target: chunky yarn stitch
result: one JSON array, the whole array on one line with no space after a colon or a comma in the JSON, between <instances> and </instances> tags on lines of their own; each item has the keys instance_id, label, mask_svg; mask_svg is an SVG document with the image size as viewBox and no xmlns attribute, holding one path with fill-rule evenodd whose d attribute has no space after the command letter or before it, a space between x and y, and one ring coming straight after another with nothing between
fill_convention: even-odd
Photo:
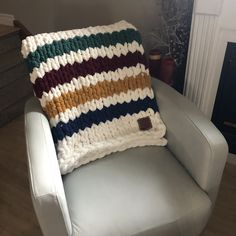
<instances>
[{"instance_id":1,"label":"chunky yarn stitch","mask_svg":"<svg viewBox=\"0 0 236 236\"><path fill-rule=\"evenodd\" d=\"M121 21L112 25L91 27L53 33L45 33L27 37L22 43L22 54L27 61L30 72L30 77L35 94L40 101L42 107L50 122L53 138L57 148L59 166L62 174L70 172L75 168L116 151L121 151L132 147L150 145L165 145L166 141L163 137L166 130L165 126L159 116L158 109L150 83L150 78L139 33L135 27L125 21Z\"/></svg>"}]
</instances>

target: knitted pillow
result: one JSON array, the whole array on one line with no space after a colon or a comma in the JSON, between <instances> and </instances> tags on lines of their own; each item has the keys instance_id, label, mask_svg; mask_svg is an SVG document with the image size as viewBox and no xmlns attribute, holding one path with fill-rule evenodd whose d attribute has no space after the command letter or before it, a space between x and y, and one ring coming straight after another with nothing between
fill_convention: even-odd
<instances>
[{"instance_id":1,"label":"knitted pillow","mask_svg":"<svg viewBox=\"0 0 236 236\"><path fill-rule=\"evenodd\" d=\"M30 77L35 94L40 101L42 107L50 122L52 134L57 148L59 166L62 174L70 172L75 168L116 151L121 151L132 147L150 145L165 145L167 141L163 138L166 129L158 113L158 109L150 83L150 78L139 33L135 27L125 21L121 21L112 25L91 27L53 33L45 33L27 37L22 43L22 53L28 64L30 71Z\"/></svg>"}]
</instances>

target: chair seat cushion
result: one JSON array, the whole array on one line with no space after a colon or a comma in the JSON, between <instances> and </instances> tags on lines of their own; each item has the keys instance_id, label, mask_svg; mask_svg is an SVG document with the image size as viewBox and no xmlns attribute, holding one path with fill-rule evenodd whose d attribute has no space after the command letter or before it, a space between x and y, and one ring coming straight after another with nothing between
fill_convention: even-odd
<instances>
[{"instance_id":1,"label":"chair seat cushion","mask_svg":"<svg viewBox=\"0 0 236 236\"><path fill-rule=\"evenodd\" d=\"M211 202L206 194L202 191L183 167L179 163L167 148L155 146L153 147L142 147L130 149L123 152L110 154L109 158L101 159L80 168L64 176L63 181L69 210L72 223L73 235L84 236L151 236L198 235L203 229L208 219L211 209Z\"/></svg>"}]
</instances>

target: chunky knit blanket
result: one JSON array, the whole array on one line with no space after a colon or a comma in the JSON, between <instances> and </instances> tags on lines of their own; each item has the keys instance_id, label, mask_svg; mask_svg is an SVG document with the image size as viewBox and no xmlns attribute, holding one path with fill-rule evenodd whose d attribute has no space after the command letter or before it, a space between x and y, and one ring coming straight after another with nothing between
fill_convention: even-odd
<instances>
[{"instance_id":1,"label":"chunky knit blanket","mask_svg":"<svg viewBox=\"0 0 236 236\"><path fill-rule=\"evenodd\" d=\"M163 138L166 129L158 113L158 107L151 87L149 74L139 33L135 27L125 21L121 21L112 25L91 27L53 33L45 33L27 37L22 43L22 53L28 64L30 71L30 77L35 94L38 98L44 111L49 119L52 133L57 150L60 169L62 174L70 172L75 168L116 151L121 151L132 147L150 145L165 145L167 141Z\"/></svg>"}]
</instances>

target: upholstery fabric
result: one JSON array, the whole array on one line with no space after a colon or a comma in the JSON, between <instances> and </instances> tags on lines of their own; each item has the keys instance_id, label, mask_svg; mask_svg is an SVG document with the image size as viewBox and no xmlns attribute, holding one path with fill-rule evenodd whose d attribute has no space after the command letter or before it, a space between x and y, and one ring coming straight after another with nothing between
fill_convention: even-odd
<instances>
[{"instance_id":1,"label":"upholstery fabric","mask_svg":"<svg viewBox=\"0 0 236 236\"><path fill-rule=\"evenodd\" d=\"M122 152L112 154L108 157L95 161L76 170L63 177L64 187L73 229L72 236L179 236L188 235L195 236L199 235L205 226L211 210L211 202L205 192L201 190L192 178L180 164L166 147L155 147L142 147L130 149Z\"/></svg>"},{"instance_id":2,"label":"upholstery fabric","mask_svg":"<svg viewBox=\"0 0 236 236\"><path fill-rule=\"evenodd\" d=\"M228 153L228 146L226 140L220 132L209 119L196 108L195 105L169 86L166 86L162 81L152 80L152 83L160 109L161 116L167 126L167 130L168 148L184 166L202 189L207 192L213 204L215 201L222 176Z\"/></svg>"},{"instance_id":3,"label":"upholstery fabric","mask_svg":"<svg viewBox=\"0 0 236 236\"><path fill-rule=\"evenodd\" d=\"M131 147L150 145L165 145L167 141L163 138L166 129L159 115L158 108L150 82L150 78L139 33L135 27L125 21L121 21L112 25L91 27L82 29L51 33L46 33L28 37L22 41L22 54L27 60L30 71L30 79L33 84L34 91L40 102L43 109L50 121L53 137L57 147L59 165L62 175L70 172L75 168L116 151L122 151Z\"/></svg>"},{"instance_id":4,"label":"upholstery fabric","mask_svg":"<svg viewBox=\"0 0 236 236\"><path fill-rule=\"evenodd\" d=\"M72 234L72 228L62 181L61 173L60 172L56 153L48 120L47 119L41 108L38 100L34 97L33 97L27 101L25 108L25 135L27 148L28 166L29 180L30 184L31 196L37 218L44 236L68 236Z\"/></svg>"},{"instance_id":5,"label":"upholstery fabric","mask_svg":"<svg viewBox=\"0 0 236 236\"><path fill-rule=\"evenodd\" d=\"M48 236L84 236L89 231L96 227L98 233L104 232L104 223L108 228L110 234L112 230L113 235L126 236L130 233L134 236L196 236L202 230L209 215L209 203L212 210L219 186L227 155L227 144L223 137L207 118L202 115L192 103L188 102L186 98L164 83L153 79L155 93L157 89L157 98L163 120L167 126L168 145L164 147L148 147L128 150L94 162L79 169L65 176L62 182L49 124L36 98L32 98L26 103L25 112L25 129L29 174L29 182L31 189L31 196L34 204L35 210L43 235ZM87 226L88 218L92 221L101 220L101 228L97 224ZM130 220L121 225L124 221L133 216L135 220ZM203 150L207 148L211 150L211 154ZM111 220L107 214L111 211ZM110 169L113 164L118 166ZM123 174L117 177L117 172ZM120 214L121 218L115 220ZM96 169L94 165L97 161ZM94 211L91 206L95 206Z\"/></svg>"}]
</instances>

